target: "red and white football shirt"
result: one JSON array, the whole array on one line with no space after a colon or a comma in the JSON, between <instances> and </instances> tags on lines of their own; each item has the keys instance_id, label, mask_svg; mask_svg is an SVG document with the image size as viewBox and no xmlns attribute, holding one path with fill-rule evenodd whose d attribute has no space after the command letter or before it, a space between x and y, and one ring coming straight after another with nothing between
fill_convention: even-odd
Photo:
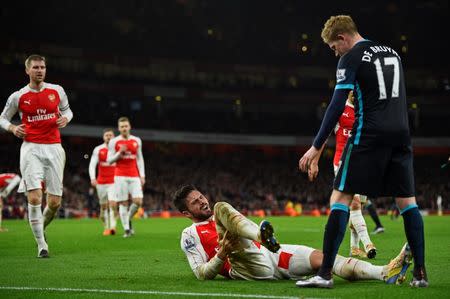
<instances>
[{"instance_id":1,"label":"red and white football shirt","mask_svg":"<svg viewBox=\"0 0 450 299\"><path fill-rule=\"evenodd\" d=\"M336 140L336 148L333 163L335 166L339 166L340 158L341 160L342 153L348 140L351 135L351 133L355 119L354 106L348 102L347 102L344 110L342 114L339 119L338 123L335 128Z\"/></svg>"},{"instance_id":2,"label":"red and white football shirt","mask_svg":"<svg viewBox=\"0 0 450 299\"><path fill-rule=\"evenodd\" d=\"M187 257L191 267L194 271L197 267L210 261L215 256L219 249L218 236L216 229L216 222L211 218L210 220L193 224L185 229L182 234L181 242L181 246ZM231 269L230 262L225 261L219 274L225 277L230 277L229 273Z\"/></svg>"},{"instance_id":3,"label":"red and white football shirt","mask_svg":"<svg viewBox=\"0 0 450 299\"><path fill-rule=\"evenodd\" d=\"M28 142L43 144L52 144L61 142L60 133L56 120L62 115L66 116L70 122L72 118L72 113L70 110L67 96L63 88L58 85L48 83L44 83L40 90L31 89L28 85L24 87L10 96L1 115L0 124L6 131L9 127L11 118L19 111L22 122L25 126L25 131L26 135L24 140Z\"/></svg>"},{"instance_id":4,"label":"red and white football shirt","mask_svg":"<svg viewBox=\"0 0 450 299\"><path fill-rule=\"evenodd\" d=\"M108 161L111 162L113 157L119 152L121 146L126 146L125 155L116 160L115 176L134 177L145 177L145 170L143 157L142 152L142 142L140 138L135 136L131 135L126 139L120 135L110 140L108 148Z\"/></svg>"},{"instance_id":5,"label":"red and white football shirt","mask_svg":"<svg viewBox=\"0 0 450 299\"><path fill-rule=\"evenodd\" d=\"M110 164L107 161L108 152L108 148L106 144L102 144L94 148L91 158L89 166L89 171L90 179L92 180L96 179L98 184L114 184L114 179L116 163ZM98 170L97 177L96 172L97 168Z\"/></svg>"}]
</instances>

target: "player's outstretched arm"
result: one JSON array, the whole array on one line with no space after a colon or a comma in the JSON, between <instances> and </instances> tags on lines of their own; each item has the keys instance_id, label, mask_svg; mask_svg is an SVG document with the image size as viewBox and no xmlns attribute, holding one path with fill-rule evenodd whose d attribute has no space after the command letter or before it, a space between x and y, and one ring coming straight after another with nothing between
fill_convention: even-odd
<instances>
[{"instance_id":1,"label":"player's outstretched arm","mask_svg":"<svg viewBox=\"0 0 450 299\"><path fill-rule=\"evenodd\" d=\"M314 140L313 145L303 156L300 160L300 168L302 172L307 172L312 162L316 157L319 153L320 150L331 133L336 125L340 117L344 110L349 90L350 89L343 89L339 88L334 91L333 97L328 107L323 120L319 131Z\"/></svg>"}]
</instances>

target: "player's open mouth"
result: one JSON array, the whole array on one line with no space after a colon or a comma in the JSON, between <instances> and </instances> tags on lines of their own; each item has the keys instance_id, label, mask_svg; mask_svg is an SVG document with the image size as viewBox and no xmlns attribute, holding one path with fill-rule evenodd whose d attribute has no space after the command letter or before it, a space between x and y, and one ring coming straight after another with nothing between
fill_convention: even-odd
<instances>
[{"instance_id":1,"label":"player's open mouth","mask_svg":"<svg viewBox=\"0 0 450 299\"><path fill-rule=\"evenodd\" d=\"M205 210L203 211L209 210L209 206L207 205L205 205L201 207L201 210Z\"/></svg>"}]
</instances>

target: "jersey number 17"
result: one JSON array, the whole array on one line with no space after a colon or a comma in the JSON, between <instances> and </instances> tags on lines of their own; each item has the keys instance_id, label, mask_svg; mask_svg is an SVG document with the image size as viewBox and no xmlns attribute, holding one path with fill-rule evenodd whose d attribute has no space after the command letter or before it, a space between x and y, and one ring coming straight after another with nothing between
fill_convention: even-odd
<instances>
[{"instance_id":1,"label":"jersey number 17","mask_svg":"<svg viewBox=\"0 0 450 299\"><path fill-rule=\"evenodd\" d=\"M376 69L378 83L379 91L379 100L387 99L387 95L385 81L383 71L386 67L392 65L394 68L394 73L392 85L392 89L391 98L395 98L399 97L400 72L398 57L384 57L383 61L385 66L383 68L379 58L377 58L374 62Z\"/></svg>"}]
</instances>

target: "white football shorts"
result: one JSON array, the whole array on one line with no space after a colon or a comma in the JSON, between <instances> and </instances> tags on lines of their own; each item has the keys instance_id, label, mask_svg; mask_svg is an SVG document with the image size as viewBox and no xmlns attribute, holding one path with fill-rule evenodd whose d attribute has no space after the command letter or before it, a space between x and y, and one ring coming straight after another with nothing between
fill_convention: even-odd
<instances>
[{"instance_id":1,"label":"white football shorts","mask_svg":"<svg viewBox=\"0 0 450 299\"><path fill-rule=\"evenodd\" d=\"M20 168L22 176L22 180L19 187L18 192L24 192L36 189L41 189L44 182L46 192L53 195L62 196L63 190L63 176L66 157L65 152L60 143L50 144L41 144L29 142L23 142L20 152Z\"/></svg>"},{"instance_id":2,"label":"white football shorts","mask_svg":"<svg viewBox=\"0 0 450 299\"><path fill-rule=\"evenodd\" d=\"M314 274L310 262L310 257L312 252L316 250L316 249L307 246L299 245L282 244L280 250L276 253L272 253L275 262L277 267L278 273L275 275L277 279L298 279L308 275Z\"/></svg>"},{"instance_id":3,"label":"white football shorts","mask_svg":"<svg viewBox=\"0 0 450 299\"><path fill-rule=\"evenodd\" d=\"M138 177L133 177L115 176L114 180L115 196L114 200L117 202L120 202L128 200L128 196L131 195L131 198L143 198L143 193L140 178Z\"/></svg>"},{"instance_id":4,"label":"white football shorts","mask_svg":"<svg viewBox=\"0 0 450 299\"><path fill-rule=\"evenodd\" d=\"M99 203L101 204L105 204L109 201L113 201L115 197L115 191L114 184L97 184L96 187L97 194L99 199Z\"/></svg>"}]
</instances>

